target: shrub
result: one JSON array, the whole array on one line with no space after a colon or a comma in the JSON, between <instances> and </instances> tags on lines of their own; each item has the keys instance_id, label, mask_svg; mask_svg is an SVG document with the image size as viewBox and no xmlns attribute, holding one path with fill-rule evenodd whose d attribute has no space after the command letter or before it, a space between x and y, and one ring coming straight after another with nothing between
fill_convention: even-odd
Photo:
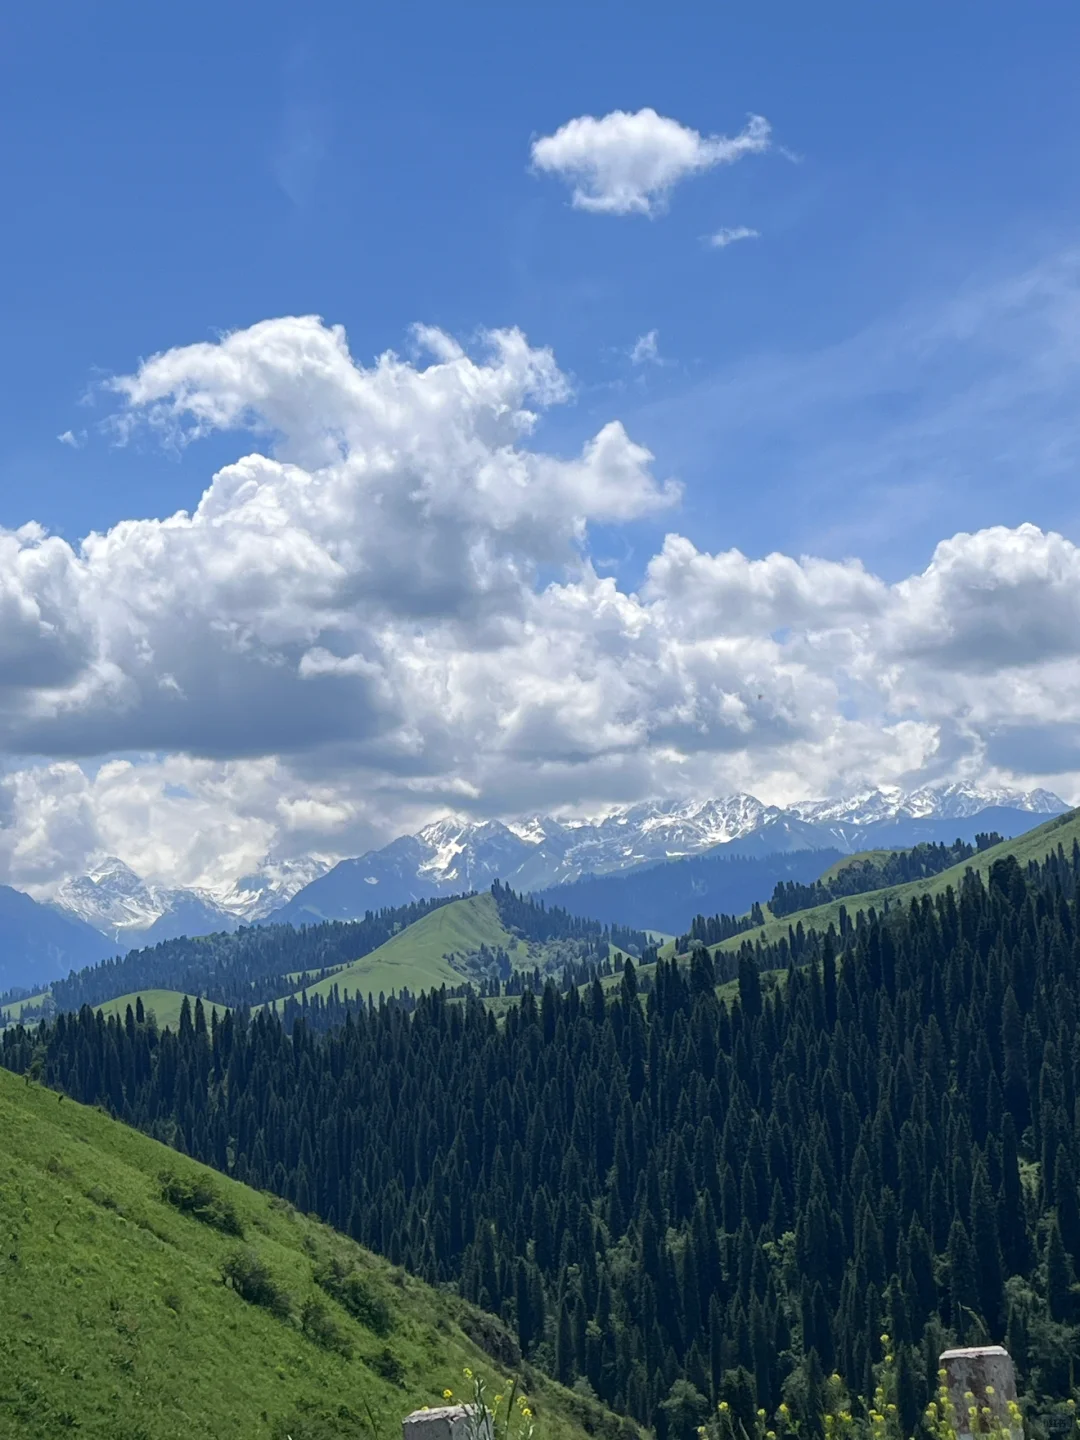
<instances>
[{"instance_id":1,"label":"shrub","mask_svg":"<svg viewBox=\"0 0 1080 1440\"><path fill-rule=\"evenodd\" d=\"M180 1211L226 1234L242 1238L243 1226L233 1204L216 1190L211 1184L201 1177L183 1177L167 1171L160 1175L162 1199Z\"/></svg>"},{"instance_id":2,"label":"shrub","mask_svg":"<svg viewBox=\"0 0 1080 1440\"><path fill-rule=\"evenodd\" d=\"M352 1344L348 1337L336 1322L324 1303L313 1297L304 1302L300 1315L302 1332L311 1340L325 1349L337 1352L348 1359L352 1354Z\"/></svg>"},{"instance_id":3,"label":"shrub","mask_svg":"<svg viewBox=\"0 0 1080 1440\"><path fill-rule=\"evenodd\" d=\"M247 1302L267 1309L278 1318L287 1319L291 1313L291 1302L287 1292L274 1281L267 1267L252 1250L245 1250L236 1252L225 1260L222 1269L223 1280Z\"/></svg>"},{"instance_id":4,"label":"shrub","mask_svg":"<svg viewBox=\"0 0 1080 1440\"><path fill-rule=\"evenodd\" d=\"M377 1294L366 1277L355 1268L344 1264L336 1257L315 1268L313 1275L316 1282L324 1291L337 1301L360 1323L379 1337L384 1338L393 1330L393 1314L387 1302Z\"/></svg>"},{"instance_id":5,"label":"shrub","mask_svg":"<svg viewBox=\"0 0 1080 1440\"><path fill-rule=\"evenodd\" d=\"M402 1362L388 1346L384 1346L380 1352L374 1356L364 1357L364 1363L383 1379L398 1386L403 1382L405 1374L405 1368Z\"/></svg>"},{"instance_id":6,"label":"shrub","mask_svg":"<svg viewBox=\"0 0 1080 1440\"><path fill-rule=\"evenodd\" d=\"M521 1366L522 1356L517 1339L497 1317L470 1306L464 1306L459 1317L459 1324L466 1335L497 1363L511 1370L516 1370Z\"/></svg>"}]
</instances>

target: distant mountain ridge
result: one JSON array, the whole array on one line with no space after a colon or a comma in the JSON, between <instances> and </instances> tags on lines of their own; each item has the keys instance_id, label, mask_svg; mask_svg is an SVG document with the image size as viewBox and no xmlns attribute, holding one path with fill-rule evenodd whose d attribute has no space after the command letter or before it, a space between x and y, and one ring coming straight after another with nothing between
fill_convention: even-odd
<instances>
[{"instance_id":1,"label":"distant mountain ridge","mask_svg":"<svg viewBox=\"0 0 1080 1440\"><path fill-rule=\"evenodd\" d=\"M159 886L145 881L121 859L107 855L89 873L63 882L50 904L59 913L75 917L93 927L122 948L151 944L181 936L235 930L240 924L260 922L286 903L292 895L327 869L327 863L315 857L265 865L262 870L223 890Z\"/></svg>"},{"instance_id":2,"label":"distant mountain ridge","mask_svg":"<svg viewBox=\"0 0 1080 1440\"><path fill-rule=\"evenodd\" d=\"M59 975L103 960L113 948L105 936L75 916L57 911L8 886L0 886L0 994L17 987L28 992L44 988Z\"/></svg>"},{"instance_id":3,"label":"distant mountain ridge","mask_svg":"<svg viewBox=\"0 0 1080 1440\"><path fill-rule=\"evenodd\" d=\"M964 783L906 791L883 786L839 799L801 802L786 807L770 806L745 793L690 801L645 802L620 808L595 821L536 816L507 821L474 821L450 815L376 850L332 866L319 856L269 863L234 884L215 889L161 886L148 882L117 857L103 857L88 874L65 881L42 911L91 927L107 939L102 954L269 921L302 924L319 920L360 918L366 911L488 887L498 877L519 891L538 893L566 886L557 899L576 911L585 897L573 884L589 877L627 876L640 868L695 856L759 858L828 849L845 854L864 848L908 846L923 840L973 839L977 829L995 829L1006 835L1017 835L1039 817L1065 811L1065 803L1048 791L984 790ZM86 932L67 932L67 945L52 933L39 942L28 914L12 934L11 952L35 956L31 972L51 964L50 980L85 961L92 946ZM723 899L735 901L728 876ZM809 877L812 866L799 865L799 875ZM604 900L618 902L618 886Z\"/></svg>"},{"instance_id":4,"label":"distant mountain ridge","mask_svg":"<svg viewBox=\"0 0 1080 1440\"><path fill-rule=\"evenodd\" d=\"M594 822L536 816L504 823L447 817L355 859L345 860L300 890L272 916L275 921L305 923L315 919L354 918L366 910L471 889L484 889L497 877L520 891L542 892L593 876L615 875L677 859L708 854L757 858L802 850L834 849L844 854L867 848L908 846L923 840L973 838L978 829L995 829L1007 836L1021 833L1041 817L1065 812L1067 804L1049 791L981 790L962 783L905 792L897 788L870 789L840 800L807 801L788 807L768 806L747 794L685 802L652 802L621 808Z\"/></svg>"}]
</instances>

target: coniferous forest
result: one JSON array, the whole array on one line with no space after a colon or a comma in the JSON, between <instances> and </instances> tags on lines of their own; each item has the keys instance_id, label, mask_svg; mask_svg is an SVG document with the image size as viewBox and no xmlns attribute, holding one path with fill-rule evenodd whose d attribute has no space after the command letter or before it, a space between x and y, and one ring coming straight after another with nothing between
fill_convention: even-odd
<instances>
[{"instance_id":1,"label":"coniferous forest","mask_svg":"<svg viewBox=\"0 0 1080 1440\"><path fill-rule=\"evenodd\" d=\"M647 987L629 962L612 990L595 980L561 995L553 983L507 1003L499 1019L475 996L424 995L410 1009L390 1002L359 1009L326 1035L297 1018L290 1031L274 1013L185 1008L178 1033L159 1032L141 1010L108 1020L88 1009L3 1035L3 1060L327 1221L430 1281L450 1284L504 1320L531 1361L667 1435L684 1436L720 1398L773 1411L785 1400L816 1434L822 1376L837 1370L855 1391L868 1394L883 1330L893 1337L902 1433L916 1434L945 1343L1007 1342L1029 1395L1066 1394L1079 1338L1080 1203L1079 849L1025 869L1009 858L952 890L833 931L771 946L742 942L735 981L717 990L717 967L706 948L650 967Z\"/></svg>"}]
</instances>

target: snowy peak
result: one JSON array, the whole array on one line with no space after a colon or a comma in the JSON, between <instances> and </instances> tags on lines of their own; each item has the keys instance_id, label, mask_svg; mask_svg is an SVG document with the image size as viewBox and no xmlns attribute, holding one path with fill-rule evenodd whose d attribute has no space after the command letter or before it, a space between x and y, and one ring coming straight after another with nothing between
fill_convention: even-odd
<instances>
[{"instance_id":1,"label":"snowy peak","mask_svg":"<svg viewBox=\"0 0 1080 1440\"><path fill-rule=\"evenodd\" d=\"M146 882L117 857L103 856L85 875L62 884L53 905L87 922L115 942L134 946L279 918L297 923L362 917L364 911L444 894L486 889L497 878L522 891L538 892L591 875L606 875L707 852L746 857L831 847L848 852L879 846L903 847L929 839L952 841L962 832L971 839L980 827L1014 835L1069 807L1046 790L982 789L962 782L904 790L890 786L872 787L840 798L800 802L785 808L766 804L747 794L621 806L593 819L534 815L520 819L476 821L450 814L377 850L332 865L323 857L264 862L252 875L214 890L157 886Z\"/></svg>"},{"instance_id":2,"label":"snowy peak","mask_svg":"<svg viewBox=\"0 0 1080 1440\"><path fill-rule=\"evenodd\" d=\"M146 882L118 857L106 856L94 862L87 874L64 881L51 901L53 908L76 916L117 943L136 946L188 934L204 934L216 930L229 930L265 918L328 869L331 862L319 856L292 861L265 862L258 872L220 890L195 887L169 887Z\"/></svg>"},{"instance_id":3,"label":"snowy peak","mask_svg":"<svg viewBox=\"0 0 1080 1440\"><path fill-rule=\"evenodd\" d=\"M927 786L906 793L898 787L879 787L834 800L798 802L789 809L802 820L816 824L843 823L857 825L873 825L902 818L919 819L958 819L971 817L989 808L1004 808L1024 811L1033 814L1054 815L1068 808L1060 798L1043 788L1027 792L1003 788L981 789L964 782Z\"/></svg>"},{"instance_id":4,"label":"snowy peak","mask_svg":"<svg viewBox=\"0 0 1080 1440\"><path fill-rule=\"evenodd\" d=\"M264 919L287 902L293 895L328 871L334 862L325 856L312 856L295 859L265 862L259 870L239 880L236 885L212 894L219 907L245 924Z\"/></svg>"},{"instance_id":5,"label":"snowy peak","mask_svg":"<svg viewBox=\"0 0 1080 1440\"><path fill-rule=\"evenodd\" d=\"M152 889L119 858L108 855L96 863L86 875L64 881L53 898L55 906L76 916L105 934L114 936L119 932L149 928L160 916L164 908L158 901Z\"/></svg>"},{"instance_id":6,"label":"snowy peak","mask_svg":"<svg viewBox=\"0 0 1080 1440\"><path fill-rule=\"evenodd\" d=\"M639 806L622 813L619 823L635 825L643 836L653 837L656 843L663 843L669 855L685 854L734 840L760 827L775 809L764 805L751 795L736 794L728 797L654 806Z\"/></svg>"},{"instance_id":7,"label":"snowy peak","mask_svg":"<svg viewBox=\"0 0 1080 1440\"><path fill-rule=\"evenodd\" d=\"M747 856L833 847L849 853L870 846L907 846L926 839L955 839L959 830L976 830L981 812L989 812L984 827L1019 833L1039 818L1066 810L1064 802L1045 791L978 790L962 783L905 792L894 786L869 789L834 800L809 801L784 808L767 805L747 793L685 801L646 802L614 809L595 819L540 816L477 822L452 814L354 860L345 860L301 891L279 913L282 920L344 919L362 916L367 909L489 886L496 877L522 891L538 892L591 875L604 875L708 852Z\"/></svg>"}]
</instances>

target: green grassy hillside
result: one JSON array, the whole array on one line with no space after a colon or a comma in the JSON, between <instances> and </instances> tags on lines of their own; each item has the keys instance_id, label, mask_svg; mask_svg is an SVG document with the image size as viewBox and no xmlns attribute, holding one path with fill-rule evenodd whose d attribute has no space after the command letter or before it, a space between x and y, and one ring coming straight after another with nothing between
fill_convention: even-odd
<instances>
[{"instance_id":1,"label":"green grassy hillside","mask_svg":"<svg viewBox=\"0 0 1080 1440\"><path fill-rule=\"evenodd\" d=\"M496 904L490 892L455 901L430 912L372 952L312 987L308 993L328 995L335 984L342 995L392 993L406 987L415 993L445 985L460 985L465 977L444 958L448 954L464 955L477 951L482 944L492 949L501 945L520 964L527 958L529 949L503 927Z\"/></svg>"},{"instance_id":2,"label":"green grassy hillside","mask_svg":"<svg viewBox=\"0 0 1080 1440\"><path fill-rule=\"evenodd\" d=\"M285 1440L328 1440L333 1437L397 1440L402 1416L421 1405L442 1403L443 1388L460 1389L463 1367L470 1366L505 1393L504 1372L465 1332L481 1337L493 1352L509 1340L498 1324L446 1293L435 1292L279 1201L224 1178L104 1115L0 1069L0 1435L45 1440L71 1432L96 1440ZM526 1376L541 1435L559 1440L583 1440L586 1423L615 1440L621 1421L532 1374ZM290 1298L292 1315L283 1319L244 1299L222 1281L222 1268L231 1254L253 1251ZM204 1179L235 1214L244 1237L223 1233L164 1202L159 1175L166 1169L186 1183ZM330 1260L354 1269L376 1329L362 1324L315 1284L314 1270ZM321 1325L310 1319L306 1334L299 1319L305 1300L325 1304Z\"/></svg>"},{"instance_id":3,"label":"green grassy hillside","mask_svg":"<svg viewBox=\"0 0 1080 1440\"><path fill-rule=\"evenodd\" d=\"M822 883L826 883L843 873L846 869L863 864L868 864L879 868L896 852L885 849L875 849L844 856L823 872L819 878Z\"/></svg>"},{"instance_id":4,"label":"green grassy hillside","mask_svg":"<svg viewBox=\"0 0 1080 1440\"><path fill-rule=\"evenodd\" d=\"M185 996L181 991L156 989L140 992L144 1007L147 1012L153 1011L160 1028L178 1028L182 1004ZM116 1014L122 1019L129 1004L134 1012L139 995L132 993L115 998L98 1007L106 1016ZM189 996L190 1003L194 1006L195 996ZM225 1007L218 1006L219 1011Z\"/></svg>"},{"instance_id":5,"label":"green grassy hillside","mask_svg":"<svg viewBox=\"0 0 1080 1440\"><path fill-rule=\"evenodd\" d=\"M942 893L950 886L957 890L967 869L972 869L985 876L996 860L1012 855L1022 865L1043 859L1060 845L1069 853L1075 840L1080 840L1080 808L1054 818L1018 837L1010 839L932 877L847 897L778 918L773 918L764 906L768 918L764 926L730 938L713 949L737 950L745 939L776 941L801 922L805 930L826 930L830 924L839 926L839 910L843 905L852 919L860 912L883 909L887 900L890 906L909 903L914 898Z\"/></svg>"},{"instance_id":6,"label":"green grassy hillside","mask_svg":"<svg viewBox=\"0 0 1080 1440\"><path fill-rule=\"evenodd\" d=\"M0 1028L9 1023L15 1023L19 1021L24 1010L40 1005L50 992L46 990L40 993L0 1007Z\"/></svg>"}]
</instances>

